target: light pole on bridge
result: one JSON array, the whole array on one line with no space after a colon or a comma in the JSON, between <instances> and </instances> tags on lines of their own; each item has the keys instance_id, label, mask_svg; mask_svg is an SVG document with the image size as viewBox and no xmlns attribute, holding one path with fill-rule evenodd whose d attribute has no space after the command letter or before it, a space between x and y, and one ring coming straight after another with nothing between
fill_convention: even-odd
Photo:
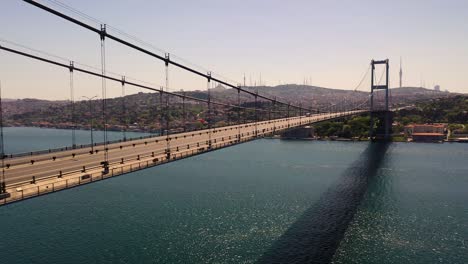
<instances>
[{"instance_id":1,"label":"light pole on bridge","mask_svg":"<svg viewBox=\"0 0 468 264\"><path fill-rule=\"evenodd\" d=\"M94 148L93 131L93 121L94 123L93 117L93 113L92 100L98 97L97 95L92 97L82 96L82 97L88 100L89 105L90 117L90 132L91 148L91 152L89 153L93 154L94 152Z\"/></svg>"}]
</instances>

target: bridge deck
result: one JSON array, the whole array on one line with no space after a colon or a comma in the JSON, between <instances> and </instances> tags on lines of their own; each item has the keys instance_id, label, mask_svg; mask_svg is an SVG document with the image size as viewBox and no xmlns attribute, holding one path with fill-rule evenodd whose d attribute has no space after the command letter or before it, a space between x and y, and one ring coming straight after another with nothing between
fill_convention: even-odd
<instances>
[{"instance_id":1,"label":"bridge deck","mask_svg":"<svg viewBox=\"0 0 468 264\"><path fill-rule=\"evenodd\" d=\"M82 176L88 174L101 174L100 178L105 178L101 173L102 169L101 163L104 159L103 146L93 148L99 153L90 154L91 148L58 152L54 153L6 159L5 177L8 191L11 195L9 199L4 199L4 203L23 199L26 190L34 190L39 196L41 186L47 185L47 192L50 192L49 185L54 187L54 183L62 182L66 179L77 179L81 185ZM112 176L118 170L124 173L124 167L130 166L130 171L135 170L135 165L132 170L131 164L138 164L138 168L148 167L150 163L154 164L167 162L179 158L198 154L207 151L208 147L210 134L208 129L204 130L174 134L169 136L171 156L168 161L166 154L167 141L165 136L127 141L108 145L109 166L112 171ZM211 140L213 149L244 142L255 138L255 128L257 128L257 136L263 136L279 131L312 123L344 116L358 114L367 111L361 110L356 110L343 113L326 114L286 118L217 128L211 129ZM34 175L36 182L31 183ZM84 166L87 170L82 172ZM69 187L68 182L64 188ZM142 162L147 165L142 167ZM88 180L93 181L93 176ZM36 161L31 164L31 160Z\"/></svg>"}]
</instances>

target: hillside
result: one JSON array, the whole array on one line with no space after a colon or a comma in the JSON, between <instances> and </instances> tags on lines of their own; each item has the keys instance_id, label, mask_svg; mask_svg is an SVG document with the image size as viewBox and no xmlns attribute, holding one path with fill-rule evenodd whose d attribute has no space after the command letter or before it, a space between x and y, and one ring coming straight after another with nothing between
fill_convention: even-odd
<instances>
[{"instance_id":1,"label":"hillside","mask_svg":"<svg viewBox=\"0 0 468 264\"><path fill-rule=\"evenodd\" d=\"M5 118L9 119L8 118L14 115L18 115L31 112L42 111L50 107L57 106L65 106L69 101L53 101L34 99L26 99L2 99L3 114Z\"/></svg>"},{"instance_id":2,"label":"hillside","mask_svg":"<svg viewBox=\"0 0 468 264\"><path fill-rule=\"evenodd\" d=\"M160 114L165 106L160 104L161 99L158 93L139 93L127 96L123 98L112 98L107 101L107 121L110 128L114 130L120 130L124 126L131 130L140 131L155 131L161 128L160 121L166 117ZM32 99L22 99L20 100L7 100L3 103L5 120L5 124L11 126L38 126L68 128L73 127L70 102L64 101L52 101ZM281 85L272 87L247 87L248 90L271 97L275 97L279 100L314 108L315 109L323 109L333 104L340 103L345 99L349 106L368 100L368 92L333 89L312 86L298 85ZM429 99L449 97L455 94L430 90L422 88L406 87L389 90L392 96L391 103L395 105ZM100 100L95 100L91 102L83 101L75 103L75 121L78 128L88 128L92 117L97 128L103 127L102 116L102 105ZM186 122L191 129L204 125L199 120L208 120L207 105L191 101L186 101ZM237 112L233 108L214 106L212 115L213 123L220 125L237 120ZM219 86L211 90L212 100L237 105L237 90ZM181 100L177 99L170 99L170 112L168 117L173 128L182 127L183 116ZM207 91L189 91L184 94L193 97L207 99ZM241 103L245 106L253 107L254 97L242 94ZM253 112L242 112L241 116L242 120L253 120ZM266 105L259 99L259 108ZM267 118L266 113L262 112L265 116L259 118Z\"/></svg>"},{"instance_id":3,"label":"hillside","mask_svg":"<svg viewBox=\"0 0 468 264\"><path fill-rule=\"evenodd\" d=\"M416 103L414 107L407 109L403 109L395 113L394 119L404 125L411 123L438 123L461 124L468 124L468 95L458 95L450 98L440 98Z\"/></svg>"},{"instance_id":4,"label":"hillside","mask_svg":"<svg viewBox=\"0 0 468 264\"><path fill-rule=\"evenodd\" d=\"M347 101L361 102L367 100L369 92L325 88L321 87L302 85L288 84L290 85L282 85L271 87L260 86L256 87L248 87L245 89L262 94L268 95L271 97L276 97L280 100L289 101L293 104L297 104L301 103L307 106L312 106L315 108L322 108L334 104L342 102L345 97ZM443 92L417 87L403 87L401 88L394 88L390 89L391 101L394 104L413 102L419 100L424 100L445 97L454 95L454 93ZM219 92L213 92L214 97L225 99L229 99L229 101L236 102L237 91L233 89L226 89ZM253 100L252 96L249 98L243 97L247 100Z\"/></svg>"}]
</instances>

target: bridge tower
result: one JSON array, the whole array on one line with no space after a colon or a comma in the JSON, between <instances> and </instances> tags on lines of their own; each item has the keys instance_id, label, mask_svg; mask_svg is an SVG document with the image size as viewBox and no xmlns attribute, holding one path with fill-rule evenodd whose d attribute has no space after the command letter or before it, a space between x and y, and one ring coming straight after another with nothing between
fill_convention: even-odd
<instances>
[{"instance_id":1,"label":"bridge tower","mask_svg":"<svg viewBox=\"0 0 468 264\"><path fill-rule=\"evenodd\" d=\"M391 132L391 128L393 120L391 111L389 109L389 60L388 59L384 60L371 60L371 83L370 106L370 131L369 135L372 140L390 140ZM374 78L375 74L375 65L384 65L385 69L385 76L386 76L384 84L375 84ZM374 100L374 90L384 90L384 94L385 100L383 109L380 107L376 107Z\"/></svg>"}]
</instances>

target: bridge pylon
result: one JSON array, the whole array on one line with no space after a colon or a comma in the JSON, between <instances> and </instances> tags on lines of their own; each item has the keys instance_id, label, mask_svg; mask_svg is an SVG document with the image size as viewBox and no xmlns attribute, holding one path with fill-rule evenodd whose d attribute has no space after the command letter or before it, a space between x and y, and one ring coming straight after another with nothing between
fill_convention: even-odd
<instances>
[{"instance_id":1,"label":"bridge pylon","mask_svg":"<svg viewBox=\"0 0 468 264\"><path fill-rule=\"evenodd\" d=\"M372 140L390 140L391 136L391 129L393 118L393 116L389 108L389 61L388 59L385 60L371 60L371 83L370 106L370 130L369 135ZM382 64L385 66L385 83L383 84L375 84L374 80L375 74L375 65L379 65ZM384 90L385 94L385 103L383 109L375 106L374 101L374 90Z\"/></svg>"}]
</instances>

